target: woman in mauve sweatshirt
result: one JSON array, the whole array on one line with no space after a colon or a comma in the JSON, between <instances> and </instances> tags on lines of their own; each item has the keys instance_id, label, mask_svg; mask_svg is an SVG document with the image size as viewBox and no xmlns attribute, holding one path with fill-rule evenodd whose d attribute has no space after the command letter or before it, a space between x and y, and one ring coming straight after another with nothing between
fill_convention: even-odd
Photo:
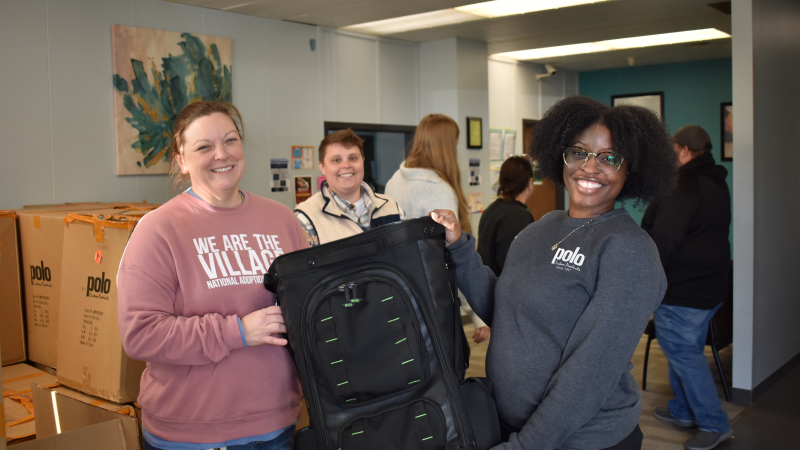
<instances>
[{"instance_id":1,"label":"woman in mauve sweatshirt","mask_svg":"<svg viewBox=\"0 0 800 450\"><path fill-rule=\"evenodd\" d=\"M189 180L191 187L140 220L126 248L118 274L120 328L124 347L131 358L147 361L137 402L142 406L145 449L194 450L225 447L229 450L260 448L289 449L288 441L299 415L301 391L293 363L278 333L287 331L273 294L263 288L261 279L275 257L309 246L290 208L276 202L238 189L245 170L241 116L232 104L200 101L186 107L177 117L171 147L171 171L177 185Z\"/></svg>"}]
</instances>

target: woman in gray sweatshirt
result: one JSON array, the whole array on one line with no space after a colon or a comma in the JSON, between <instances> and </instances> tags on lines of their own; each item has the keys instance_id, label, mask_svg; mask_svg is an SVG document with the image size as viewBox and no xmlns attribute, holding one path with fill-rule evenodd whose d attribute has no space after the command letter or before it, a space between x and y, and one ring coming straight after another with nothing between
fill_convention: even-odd
<instances>
[{"instance_id":1,"label":"woman in gray sweatshirt","mask_svg":"<svg viewBox=\"0 0 800 450\"><path fill-rule=\"evenodd\" d=\"M614 209L615 201L629 198L647 202L664 195L675 183L677 163L668 134L660 120L649 110L633 106L608 107L587 97L569 97L553 106L539 123L529 152L545 177L566 187L570 198L568 211L553 211L522 231L511 246L502 275L498 278L482 264L472 235L461 231L454 212L437 209L431 216L447 228L447 243L457 265L457 282L479 315L494 330L487 355L487 373L494 383L497 405L507 437L498 449L533 450L574 449L641 449L642 434L638 426L641 407L640 390L630 371L633 366L630 359L651 315L665 294L666 281L655 244L623 209Z\"/></svg>"}]
</instances>

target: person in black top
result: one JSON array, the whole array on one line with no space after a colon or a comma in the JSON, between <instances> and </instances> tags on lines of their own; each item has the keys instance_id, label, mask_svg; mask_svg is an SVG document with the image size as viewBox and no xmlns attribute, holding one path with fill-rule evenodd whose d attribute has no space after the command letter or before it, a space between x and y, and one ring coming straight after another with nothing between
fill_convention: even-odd
<instances>
[{"instance_id":1,"label":"person in black top","mask_svg":"<svg viewBox=\"0 0 800 450\"><path fill-rule=\"evenodd\" d=\"M499 178L498 197L483 213L479 223L478 243L477 250L484 264L490 268L499 277L503 269L506 257L512 242L519 233L534 221L533 217L525 205L533 190L533 172L530 160L526 157L518 156L507 159L501 166Z\"/></svg>"},{"instance_id":2,"label":"person in black top","mask_svg":"<svg viewBox=\"0 0 800 450\"><path fill-rule=\"evenodd\" d=\"M721 408L721 404L704 352L709 321L721 304L727 292L730 255L729 230L731 219L731 200L724 167L717 165L709 151L712 147L709 136L700 126L688 125L679 129L673 138L680 165L678 188L665 197L649 204L642 221L642 226L656 244L668 282L668 287L661 305L656 310L653 318L659 343L668 361L668 374L675 398L669 401L668 408L657 408L654 414L657 419L682 427L698 426L700 430L696 436L686 442L685 449L713 449L733 433L728 418Z\"/></svg>"}]
</instances>

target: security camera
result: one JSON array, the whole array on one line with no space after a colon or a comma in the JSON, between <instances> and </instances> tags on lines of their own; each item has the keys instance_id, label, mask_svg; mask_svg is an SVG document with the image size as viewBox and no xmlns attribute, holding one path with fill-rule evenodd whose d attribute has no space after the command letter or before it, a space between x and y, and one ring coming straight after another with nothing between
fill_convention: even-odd
<instances>
[{"instance_id":1,"label":"security camera","mask_svg":"<svg viewBox=\"0 0 800 450\"><path fill-rule=\"evenodd\" d=\"M543 78L549 77L557 73L557 69L553 66L550 64L545 64L545 67L546 73L537 73L535 76L537 81Z\"/></svg>"}]
</instances>

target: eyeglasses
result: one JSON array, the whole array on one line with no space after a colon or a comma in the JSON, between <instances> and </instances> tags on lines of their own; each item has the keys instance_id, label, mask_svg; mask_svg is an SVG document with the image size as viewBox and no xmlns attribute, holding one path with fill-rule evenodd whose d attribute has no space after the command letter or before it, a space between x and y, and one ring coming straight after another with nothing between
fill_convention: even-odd
<instances>
[{"instance_id":1,"label":"eyeglasses","mask_svg":"<svg viewBox=\"0 0 800 450\"><path fill-rule=\"evenodd\" d=\"M609 175L615 173L621 166L624 160L623 156L614 152L606 152L594 153L588 152L582 148L573 146L566 149L563 154L563 158L566 165L573 169L580 169L584 167L588 161L590 156L595 156L597 170L601 173Z\"/></svg>"}]
</instances>

